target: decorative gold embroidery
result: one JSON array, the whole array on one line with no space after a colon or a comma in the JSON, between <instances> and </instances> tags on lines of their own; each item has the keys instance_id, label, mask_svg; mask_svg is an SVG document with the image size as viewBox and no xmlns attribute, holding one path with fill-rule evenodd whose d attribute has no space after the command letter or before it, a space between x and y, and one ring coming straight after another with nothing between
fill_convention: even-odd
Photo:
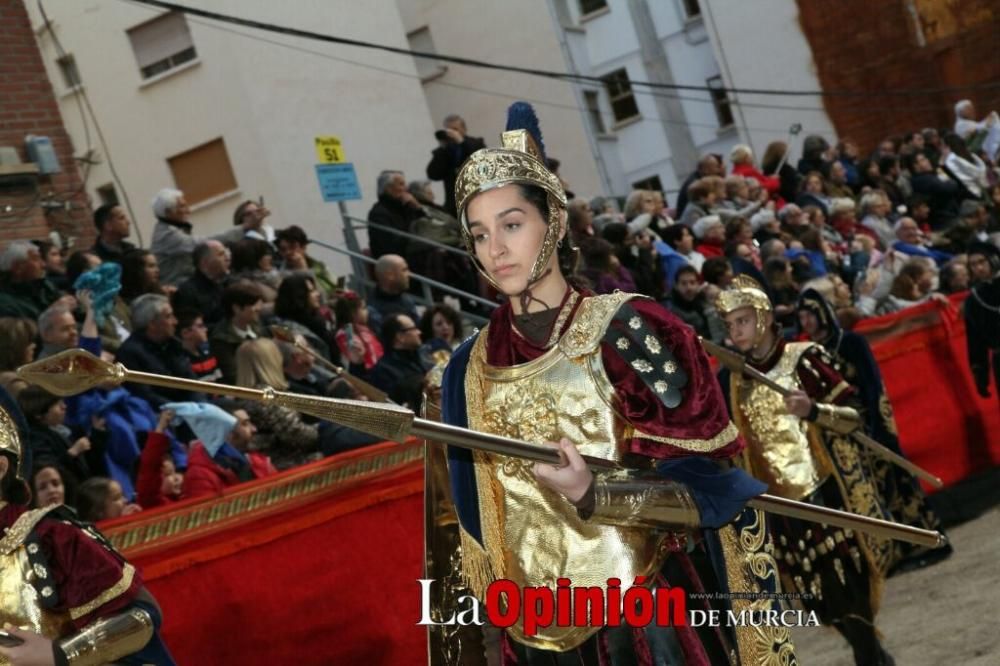
<instances>
[{"instance_id":1,"label":"decorative gold embroidery","mask_svg":"<svg viewBox=\"0 0 1000 666\"><path fill-rule=\"evenodd\" d=\"M628 339L622 337L617 340L616 345L618 349L623 351L627 350L630 346Z\"/></svg>"},{"instance_id":2,"label":"decorative gold embroidery","mask_svg":"<svg viewBox=\"0 0 1000 666\"><path fill-rule=\"evenodd\" d=\"M0 541L0 554L9 554L16 548L22 544L24 540L40 520L51 511L62 505L55 505L39 509L28 511L22 514L18 518L5 532L3 537Z\"/></svg>"},{"instance_id":3,"label":"decorative gold embroidery","mask_svg":"<svg viewBox=\"0 0 1000 666\"><path fill-rule=\"evenodd\" d=\"M574 358L592 353L598 347L612 317L625 302L638 298L647 298L639 295L616 292L616 293L586 298L577 311L573 321L558 343L559 348L569 357Z\"/></svg>"},{"instance_id":4,"label":"decorative gold embroidery","mask_svg":"<svg viewBox=\"0 0 1000 666\"><path fill-rule=\"evenodd\" d=\"M714 451L727 445L737 439L739 432L733 423L729 422L725 428L716 435L708 439L687 439L659 436L636 430L634 436L668 444L684 450L700 452L707 452Z\"/></svg>"},{"instance_id":5,"label":"decorative gold embroidery","mask_svg":"<svg viewBox=\"0 0 1000 666\"><path fill-rule=\"evenodd\" d=\"M41 595L46 598L47 598L51 597L53 593L53 589L49 586L44 586L41 591Z\"/></svg>"},{"instance_id":6,"label":"decorative gold embroidery","mask_svg":"<svg viewBox=\"0 0 1000 666\"><path fill-rule=\"evenodd\" d=\"M663 393L668 390L669 386L665 381L661 380L657 380L654 384L654 388L657 393Z\"/></svg>"},{"instance_id":7,"label":"decorative gold embroidery","mask_svg":"<svg viewBox=\"0 0 1000 666\"><path fill-rule=\"evenodd\" d=\"M655 355L659 355L661 353L662 349L660 342L652 335L646 335L644 339L644 343L650 352Z\"/></svg>"},{"instance_id":8,"label":"decorative gold embroidery","mask_svg":"<svg viewBox=\"0 0 1000 666\"><path fill-rule=\"evenodd\" d=\"M39 549L38 545L34 543L30 543L32 544L28 544L27 549L26 547L28 553L33 555L38 553Z\"/></svg>"},{"instance_id":9,"label":"decorative gold embroidery","mask_svg":"<svg viewBox=\"0 0 1000 666\"><path fill-rule=\"evenodd\" d=\"M562 332L563 327L567 319L573 310L580 297L579 292L573 290L568 297L555 322L549 339L546 344L546 348L550 348L557 343Z\"/></svg>"},{"instance_id":10,"label":"decorative gold embroidery","mask_svg":"<svg viewBox=\"0 0 1000 666\"><path fill-rule=\"evenodd\" d=\"M48 577L48 573L45 567L39 563L35 563L32 568L34 572L37 577L43 579Z\"/></svg>"},{"instance_id":11,"label":"decorative gold embroidery","mask_svg":"<svg viewBox=\"0 0 1000 666\"><path fill-rule=\"evenodd\" d=\"M663 371L668 374L673 374L677 369L677 364L673 361L666 361L663 366Z\"/></svg>"},{"instance_id":12,"label":"decorative gold embroidery","mask_svg":"<svg viewBox=\"0 0 1000 666\"><path fill-rule=\"evenodd\" d=\"M634 316L628 320L628 326L634 330L638 330L641 326L641 320L639 316Z\"/></svg>"},{"instance_id":13,"label":"decorative gold embroidery","mask_svg":"<svg viewBox=\"0 0 1000 666\"><path fill-rule=\"evenodd\" d=\"M109 588L87 603L69 610L71 619L76 620L96 610L105 604L115 599L128 590L132 583L136 569L130 564L126 563L123 565L122 576L118 582L113 586Z\"/></svg>"},{"instance_id":14,"label":"decorative gold embroidery","mask_svg":"<svg viewBox=\"0 0 1000 666\"><path fill-rule=\"evenodd\" d=\"M647 361L643 359L636 359L631 362L632 367L636 370L641 373L647 373L651 372L655 368L652 364Z\"/></svg>"}]
</instances>

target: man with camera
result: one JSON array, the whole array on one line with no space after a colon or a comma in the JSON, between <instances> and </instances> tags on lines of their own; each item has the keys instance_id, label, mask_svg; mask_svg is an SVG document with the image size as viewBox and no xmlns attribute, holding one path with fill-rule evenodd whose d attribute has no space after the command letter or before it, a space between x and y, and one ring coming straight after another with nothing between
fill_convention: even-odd
<instances>
[{"instance_id":1,"label":"man with camera","mask_svg":"<svg viewBox=\"0 0 1000 666\"><path fill-rule=\"evenodd\" d=\"M455 181L459 169L466 159L476 151L486 147L482 138L468 136L465 120L456 114L451 114L444 119L443 129L434 132L439 146L433 150L432 158L427 167L426 172L428 178L437 181L443 181L445 192L444 208L453 216L457 216L454 193Z\"/></svg>"}]
</instances>

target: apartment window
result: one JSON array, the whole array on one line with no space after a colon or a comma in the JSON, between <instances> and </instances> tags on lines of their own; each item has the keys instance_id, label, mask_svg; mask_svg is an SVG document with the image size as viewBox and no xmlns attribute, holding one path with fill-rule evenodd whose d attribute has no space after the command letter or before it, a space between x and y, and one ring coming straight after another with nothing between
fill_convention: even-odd
<instances>
[{"instance_id":1,"label":"apartment window","mask_svg":"<svg viewBox=\"0 0 1000 666\"><path fill-rule=\"evenodd\" d=\"M177 188L183 191L189 204L193 205L237 189L237 184L223 139L219 138L169 158L168 162Z\"/></svg>"},{"instance_id":2,"label":"apartment window","mask_svg":"<svg viewBox=\"0 0 1000 666\"><path fill-rule=\"evenodd\" d=\"M639 111L626 70L622 68L602 77L608 94L613 114L616 122L620 123L639 116Z\"/></svg>"},{"instance_id":3,"label":"apartment window","mask_svg":"<svg viewBox=\"0 0 1000 666\"><path fill-rule=\"evenodd\" d=\"M721 76L716 76L706 80L706 84L710 89L710 93L715 111L720 127L728 127L734 125L734 119L730 101L724 88Z\"/></svg>"},{"instance_id":4,"label":"apartment window","mask_svg":"<svg viewBox=\"0 0 1000 666\"><path fill-rule=\"evenodd\" d=\"M580 10L581 16L586 16L608 8L606 0L579 0Z\"/></svg>"},{"instance_id":5,"label":"apartment window","mask_svg":"<svg viewBox=\"0 0 1000 666\"><path fill-rule=\"evenodd\" d=\"M429 27L425 26L407 34L408 43L411 50L427 53L437 53ZM426 80L441 74L446 68L437 59L418 57L413 57L420 80Z\"/></svg>"},{"instance_id":6,"label":"apartment window","mask_svg":"<svg viewBox=\"0 0 1000 666\"><path fill-rule=\"evenodd\" d=\"M96 192L102 205L108 205L112 206L119 205L119 201L116 189L113 183L108 183L97 188Z\"/></svg>"},{"instance_id":7,"label":"apartment window","mask_svg":"<svg viewBox=\"0 0 1000 666\"><path fill-rule=\"evenodd\" d=\"M73 89L82 84L80 75L76 65L74 56L70 55L66 55L56 61L59 67L66 89Z\"/></svg>"},{"instance_id":8,"label":"apartment window","mask_svg":"<svg viewBox=\"0 0 1000 666\"><path fill-rule=\"evenodd\" d=\"M699 2L699 0L682 0L683 7L687 18L690 19L696 18L701 16L701 12Z\"/></svg>"},{"instance_id":9,"label":"apartment window","mask_svg":"<svg viewBox=\"0 0 1000 666\"><path fill-rule=\"evenodd\" d=\"M606 130L602 114L600 109L599 94L597 91L584 91L583 95L593 132L598 135L606 134Z\"/></svg>"},{"instance_id":10,"label":"apartment window","mask_svg":"<svg viewBox=\"0 0 1000 666\"><path fill-rule=\"evenodd\" d=\"M632 183L632 188L638 190L647 190L659 192L663 192L663 187L659 175L654 175L636 182Z\"/></svg>"},{"instance_id":11,"label":"apartment window","mask_svg":"<svg viewBox=\"0 0 1000 666\"><path fill-rule=\"evenodd\" d=\"M170 12L129 30L128 35L132 45L142 77L147 79L168 71L195 59L197 55L188 26L182 13Z\"/></svg>"}]
</instances>

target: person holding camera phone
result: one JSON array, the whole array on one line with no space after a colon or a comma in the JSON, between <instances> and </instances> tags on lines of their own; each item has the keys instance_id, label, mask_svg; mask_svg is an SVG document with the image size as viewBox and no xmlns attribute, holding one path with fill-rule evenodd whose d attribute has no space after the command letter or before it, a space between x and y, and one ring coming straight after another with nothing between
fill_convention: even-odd
<instances>
[{"instance_id":1,"label":"person holding camera phone","mask_svg":"<svg viewBox=\"0 0 1000 666\"><path fill-rule=\"evenodd\" d=\"M436 131L435 136L439 145L433 151L431 160L426 169L427 178L436 181L444 181L445 199L444 207L449 214L456 217L455 182L458 171L467 158L478 150L486 147L482 138L468 136L466 124L463 118L456 114L451 114L444 119L443 129Z\"/></svg>"}]
</instances>

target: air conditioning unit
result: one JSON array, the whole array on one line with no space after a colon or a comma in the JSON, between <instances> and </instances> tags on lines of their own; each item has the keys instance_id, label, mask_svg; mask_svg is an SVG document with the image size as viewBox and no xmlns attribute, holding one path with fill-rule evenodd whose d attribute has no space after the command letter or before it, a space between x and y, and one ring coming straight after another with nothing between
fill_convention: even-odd
<instances>
[{"instance_id":1,"label":"air conditioning unit","mask_svg":"<svg viewBox=\"0 0 1000 666\"><path fill-rule=\"evenodd\" d=\"M45 174L61 173L61 168L51 140L48 136L27 135L25 139L26 148L29 160L37 165L40 173Z\"/></svg>"}]
</instances>

